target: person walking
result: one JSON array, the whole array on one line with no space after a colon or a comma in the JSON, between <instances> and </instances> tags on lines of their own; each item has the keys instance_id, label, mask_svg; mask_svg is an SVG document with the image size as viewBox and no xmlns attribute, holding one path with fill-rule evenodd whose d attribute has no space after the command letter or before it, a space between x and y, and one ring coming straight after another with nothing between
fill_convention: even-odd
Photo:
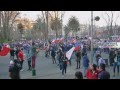
<instances>
[{"instance_id":1,"label":"person walking","mask_svg":"<svg viewBox=\"0 0 120 90\"><path fill-rule=\"evenodd\" d=\"M101 56L99 51L96 51L96 63L98 67L99 56L100 57Z\"/></svg>"},{"instance_id":2,"label":"person walking","mask_svg":"<svg viewBox=\"0 0 120 90\"><path fill-rule=\"evenodd\" d=\"M113 66L115 56L115 52L113 48L112 47L109 53L109 58L110 66Z\"/></svg>"},{"instance_id":3,"label":"person walking","mask_svg":"<svg viewBox=\"0 0 120 90\"><path fill-rule=\"evenodd\" d=\"M32 68L34 71L35 67L35 63L38 51L37 53L37 47L36 47L34 42L32 43L31 52L32 64Z\"/></svg>"},{"instance_id":4,"label":"person walking","mask_svg":"<svg viewBox=\"0 0 120 90\"><path fill-rule=\"evenodd\" d=\"M87 53L87 49L85 45L83 45L82 52L82 56L85 56L83 55Z\"/></svg>"},{"instance_id":5,"label":"person walking","mask_svg":"<svg viewBox=\"0 0 120 90\"><path fill-rule=\"evenodd\" d=\"M98 58L98 66L99 68L100 64L106 64L105 61L101 56L101 54Z\"/></svg>"},{"instance_id":6,"label":"person walking","mask_svg":"<svg viewBox=\"0 0 120 90\"><path fill-rule=\"evenodd\" d=\"M62 60L62 76L63 78L65 73L66 75L67 69L67 60L68 62L66 55L66 53L63 53Z\"/></svg>"},{"instance_id":7,"label":"person walking","mask_svg":"<svg viewBox=\"0 0 120 90\"><path fill-rule=\"evenodd\" d=\"M84 70L83 68L84 72L84 77L86 77L86 72L88 68L89 64L89 60L87 54L85 53L82 59L83 59L83 66Z\"/></svg>"},{"instance_id":8,"label":"person walking","mask_svg":"<svg viewBox=\"0 0 120 90\"><path fill-rule=\"evenodd\" d=\"M98 79L98 71L97 66L98 65L94 64L93 65L92 64L88 70L87 70L86 74L86 78L89 79Z\"/></svg>"},{"instance_id":9,"label":"person walking","mask_svg":"<svg viewBox=\"0 0 120 90\"><path fill-rule=\"evenodd\" d=\"M53 46L51 52L51 56L52 58L53 64L57 62L56 61L55 59L56 53L54 48Z\"/></svg>"},{"instance_id":10,"label":"person walking","mask_svg":"<svg viewBox=\"0 0 120 90\"><path fill-rule=\"evenodd\" d=\"M21 71L25 70L23 68L24 57L23 48L18 52L18 58L20 62L22 69L21 67Z\"/></svg>"},{"instance_id":11,"label":"person walking","mask_svg":"<svg viewBox=\"0 0 120 90\"><path fill-rule=\"evenodd\" d=\"M116 52L113 65L113 74L114 72L113 77L115 77L116 66L117 68L117 74L119 77L119 73L120 61L120 51Z\"/></svg>"},{"instance_id":12,"label":"person walking","mask_svg":"<svg viewBox=\"0 0 120 90\"><path fill-rule=\"evenodd\" d=\"M80 66L81 54L80 50L79 49L76 53L76 59L77 65L76 69L80 68Z\"/></svg>"}]
</instances>

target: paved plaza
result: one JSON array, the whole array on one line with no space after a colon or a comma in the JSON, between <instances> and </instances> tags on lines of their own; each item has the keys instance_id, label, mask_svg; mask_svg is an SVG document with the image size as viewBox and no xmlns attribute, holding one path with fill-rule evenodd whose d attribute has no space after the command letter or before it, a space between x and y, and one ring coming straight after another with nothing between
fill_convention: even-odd
<instances>
[{"instance_id":1,"label":"paved plaza","mask_svg":"<svg viewBox=\"0 0 120 90\"><path fill-rule=\"evenodd\" d=\"M81 64L81 69L75 69L76 67L76 63L74 59L75 56L73 54L72 65L71 67L68 63L67 72L67 73L63 78L62 75L61 70L59 70L59 66L58 68L57 64L52 64L52 60L51 57L47 58L45 58L44 53L45 52L41 51L38 56L36 62L36 76L32 76L32 71L27 71L28 67L27 61L25 61L23 65L24 71L21 71L20 74L21 75L21 79L74 79L75 77L75 72L78 71L82 71L83 73L83 69ZM0 79L10 79L8 73L9 60L9 55L8 55L4 57L0 57ZM113 76L113 72L112 67L107 67L107 69L110 73L111 77L111 79L119 79L120 77L120 76L113 77L112 74ZM108 58L108 55L107 54L103 54L102 52L102 56L104 59ZM88 53L89 58L90 57L90 53ZM94 57L94 61L95 63L95 59Z\"/></svg>"}]
</instances>

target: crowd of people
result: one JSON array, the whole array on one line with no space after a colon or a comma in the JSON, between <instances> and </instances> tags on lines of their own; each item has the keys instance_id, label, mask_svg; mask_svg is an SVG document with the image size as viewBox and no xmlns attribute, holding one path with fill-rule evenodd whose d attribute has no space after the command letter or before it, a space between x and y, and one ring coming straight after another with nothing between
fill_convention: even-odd
<instances>
[{"instance_id":1,"label":"crowd of people","mask_svg":"<svg viewBox=\"0 0 120 90\"><path fill-rule=\"evenodd\" d=\"M57 64L57 67L58 65L60 69L62 74L62 78L67 72L67 66L69 63L71 67L71 57L68 61L68 59L66 56L66 52L67 52L73 47L75 47L75 43L73 42L67 41L56 43L52 43L51 41L47 42L38 40L34 41L27 41L17 42L13 42L10 44L9 44L11 49L10 50L10 62L9 71L11 79L20 79L20 71L23 71L23 64L26 59L28 62L28 70L30 71L35 69L35 64L36 58L40 50L43 50L45 53L45 58L51 57L52 58L52 62L53 64ZM95 63L91 65L88 57L88 53L90 49L90 45L80 41L81 40L77 40L80 42L80 48L77 48L79 49L73 51L73 55L74 53L76 57L74 58L76 62L76 69L79 69L81 68L81 62L83 66L83 73L79 70L79 71L75 73L75 79L82 79L85 77L88 79L110 79L110 74L107 70L106 72L106 67L108 63L103 59L101 53L104 52L109 54L109 58L110 66L113 66L113 71L114 75L112 76L115 76L116 66L117 68L117 72L119 76L120 57L120 49L109 49L107 48L101 49L99 46L93 49L94 50L94 54L96 59L96 63Z\"/></svg>"}]
</instances>

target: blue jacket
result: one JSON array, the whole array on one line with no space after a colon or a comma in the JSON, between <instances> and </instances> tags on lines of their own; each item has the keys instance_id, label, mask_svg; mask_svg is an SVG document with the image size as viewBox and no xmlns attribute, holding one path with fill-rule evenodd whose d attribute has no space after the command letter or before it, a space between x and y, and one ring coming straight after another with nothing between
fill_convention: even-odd
<instances>
[{"instance_id":1,"label":"blue jacket","mask_svg":"<svg viewBox=\"0 0 120 90\"><path fill-rule=\"evenodd\" d=\"M83 46L82 53L86 53L87 51L86 52L86 47L84 47Z\"/></svg>"},{"instance_id":2,"label":"blue jacket","mask_svg":"<svg viewBox=\"0 0 120 90\"><path fill-rule=\"evenodd\" d=\"M89 65L89 60L87 56L88 55L84 55L82 59L83 59L83 67L88 67Z\"/></svg>"}]
</instances>

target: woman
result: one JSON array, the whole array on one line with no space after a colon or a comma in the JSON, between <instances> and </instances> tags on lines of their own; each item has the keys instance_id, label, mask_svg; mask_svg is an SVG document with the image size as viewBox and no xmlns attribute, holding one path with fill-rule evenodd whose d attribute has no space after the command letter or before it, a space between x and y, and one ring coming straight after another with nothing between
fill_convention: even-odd
<instances>
[{"instance_id":1,"label":"woman","mask_svg":"<svg viewBox=\"0 0 120 90\"><path fill-rule=\"evenodd\" d=\"M68 59L67 61L66 53L64 53L62 57L62 76L63 78L65 73L66 75L66 73L67 69L66 71L67 67L67 65Z\"/></svg>"},{"instance_id":2,"label":"woman","mask_svg":"<svg viewBox=\"0 0 120 90\"><path fill-rule=\"evenodd\" d=\"M86 75L87 79L98 79L98 73L97 66L98 65L94 64L93 65L92 64L88 70L87 69Z\"/></svg>"}]
</instances>

